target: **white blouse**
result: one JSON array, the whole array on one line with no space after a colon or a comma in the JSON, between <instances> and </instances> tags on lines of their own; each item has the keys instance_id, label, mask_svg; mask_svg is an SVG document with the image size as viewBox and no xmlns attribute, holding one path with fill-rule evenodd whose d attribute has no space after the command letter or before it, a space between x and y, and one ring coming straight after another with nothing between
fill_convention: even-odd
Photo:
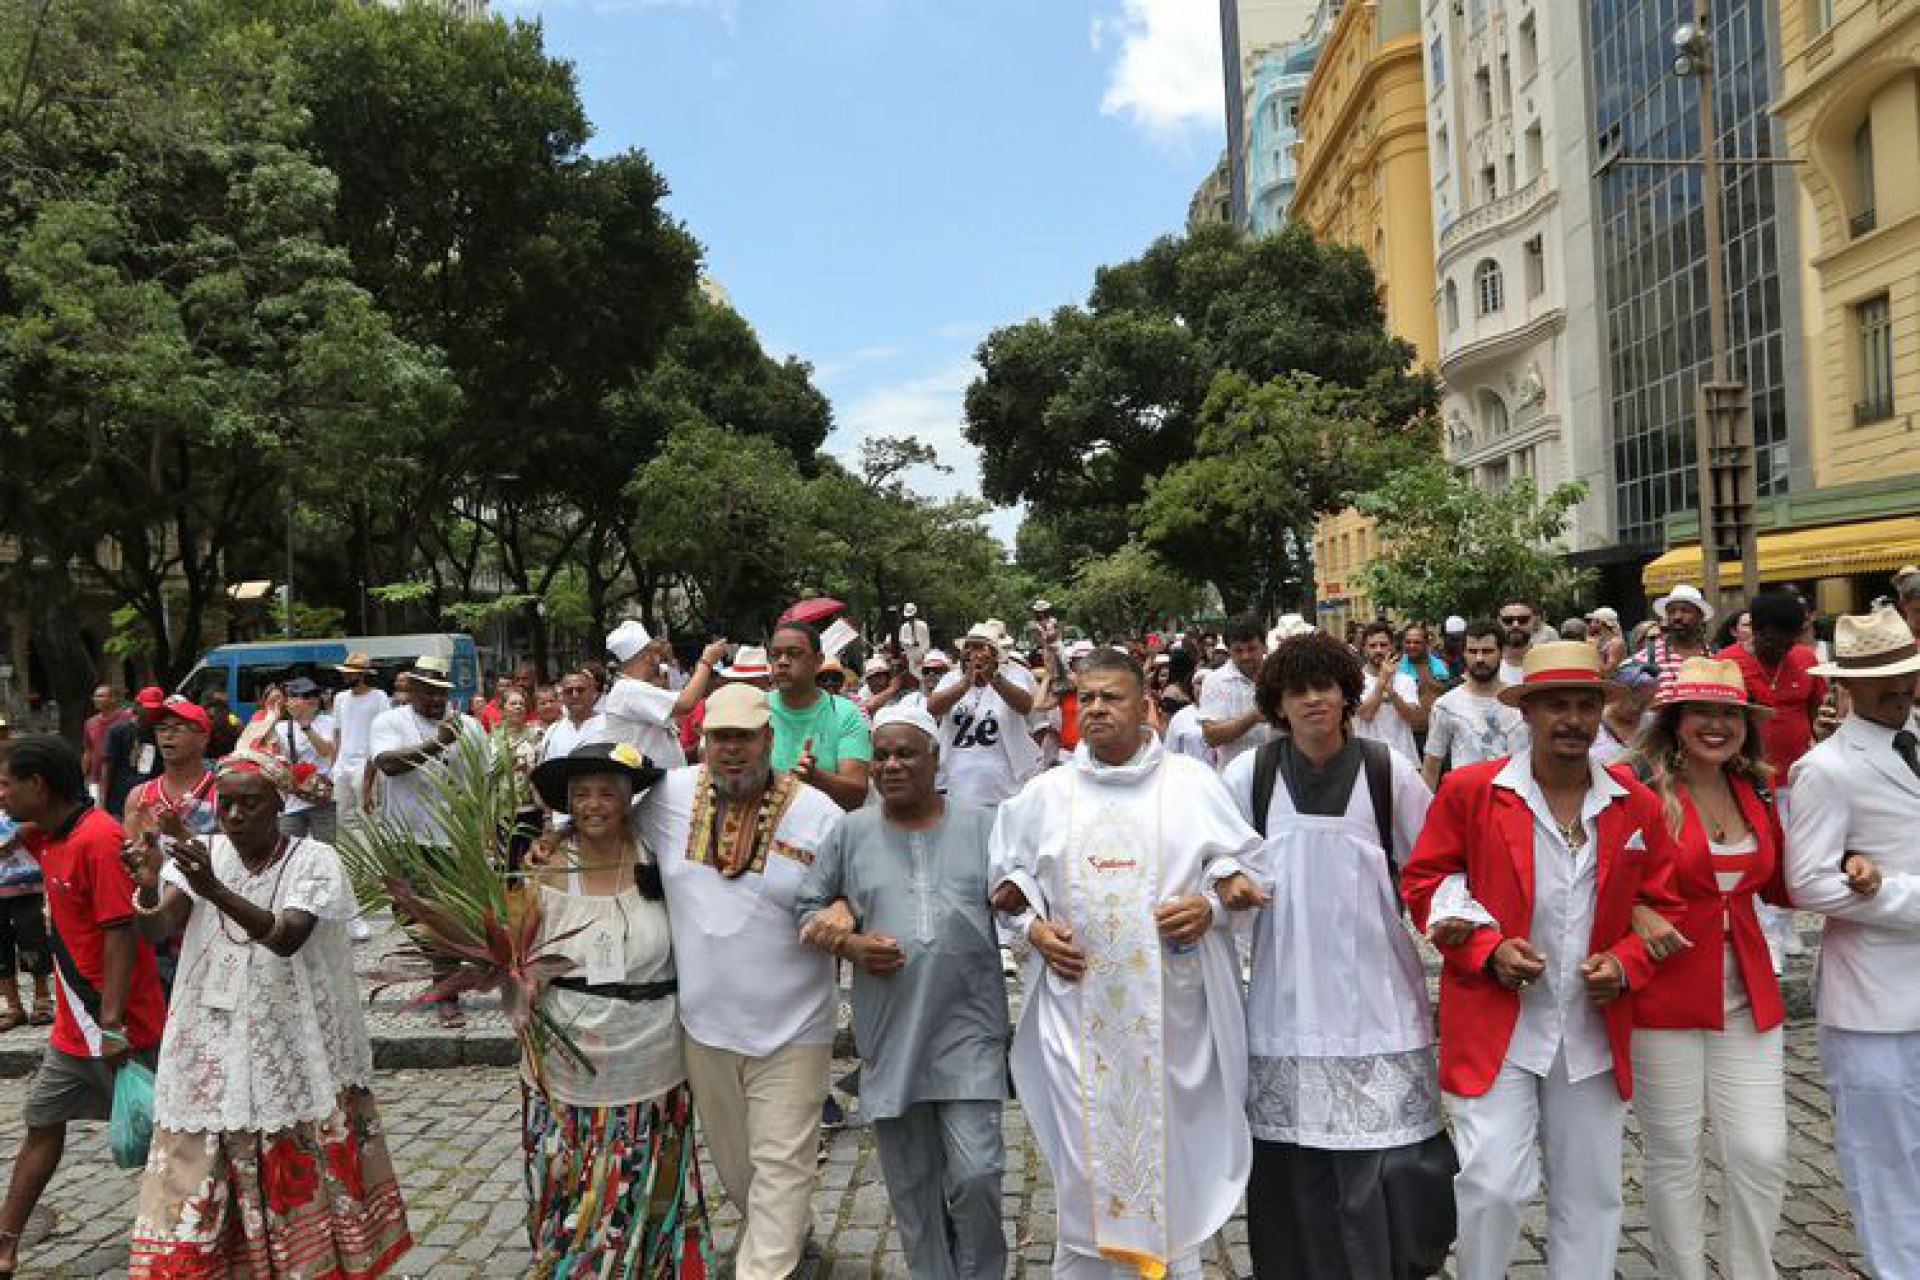
<instances>
[{"instance_id":1,"label":"white blouse","mask_svg":"<svg viewBox=\"0 0 1920 1280\"><path fill-rule=\"evenodd\" d=\"M549 1089L556 1100L567 1105L589 1107L623 1106L659 1098L685 1080L678 1035L678 1001L674 995L633 1001L550 985L542 995L542 1006L567 1033L595 1071L582 1070L562 1049L548 1052L543 1064ZM613 896L581 893L576 872L568 892L541 885L542 938L560 938L545 949L576 961L568 978L596 985L655 983L675 978L670 929L664 902L646 899L632 886Z\"/></svg>"},{"instance_id":2,"label":"white blouse","mask_svg":"<svg viewBox=\"0 0 1920 1280\"><path fill-rule=\"evenodd\" d=\"M209 839L213 870L221 882L253 904L277 914L292 908L315 916L316 924L300 951L284 958L249 940L239 925L195 894L170 862L161 876L193 900L155 1075L155 1125L174 1132L277 1132L303 1122L324 1122L336 1109L342 1091L371 1086L373 1064L346 925L357 909L343 866L331 845L312 839L294 839L285 855L256 875L248 872L230 841L223 834Z\"/></svg>"}]
</instances>

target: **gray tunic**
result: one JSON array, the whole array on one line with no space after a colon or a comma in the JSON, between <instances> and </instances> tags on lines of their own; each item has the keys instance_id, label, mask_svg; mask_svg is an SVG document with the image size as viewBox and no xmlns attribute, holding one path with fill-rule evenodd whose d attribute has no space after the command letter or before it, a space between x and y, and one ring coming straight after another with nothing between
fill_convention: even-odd
<instances>
[{"instance_id":1,"label":"gray tunic","mask_svg":"<svg viewBox=\"0 0 1920 1280\"><path fill-rule=\"evenodd\" d=\"M889 976L873 976L855 966L852 991L855 1038L863 1063L860 1093L863 1112L875 1119L895 1118L917 1102L1005 1099L1009 1019L997 940L988 902L988 841L994 817L990 810L950 803L939 825L911 832L887 822L876 804L848 813L820 846L794 903L800 923L841 896L847 899L861 933L893 937L906 957L904 967Z\"/></svg>"}]
</instances>

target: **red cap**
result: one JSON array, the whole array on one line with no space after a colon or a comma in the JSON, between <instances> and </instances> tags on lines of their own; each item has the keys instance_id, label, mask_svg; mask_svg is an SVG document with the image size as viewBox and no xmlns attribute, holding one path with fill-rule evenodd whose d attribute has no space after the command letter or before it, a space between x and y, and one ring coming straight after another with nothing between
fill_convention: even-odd
<instances>
[{"instance_id":1,"label":"red cap","mask_svg":"<svg viewBox=\"0 0 1920 1280\"><path fill-rule=\"evenodd\" d=\"M136 703L143 708L149 710L157 710L165 703L167 696L165 690L157 686L147 686L138 691L135 698Z\"/></svg>"},{"instance_id":2,"label":"red cap","mask_svg":"<svg viewBox=\"0 0 1920 1280\"><path fill-rule=\"evenodd\" d=\"M158 709L161 715L175 717L194 726L204 733L211 733L211 720L207 712L197 704L178 694L164 698Z\"/></svg>"}]
</instances>

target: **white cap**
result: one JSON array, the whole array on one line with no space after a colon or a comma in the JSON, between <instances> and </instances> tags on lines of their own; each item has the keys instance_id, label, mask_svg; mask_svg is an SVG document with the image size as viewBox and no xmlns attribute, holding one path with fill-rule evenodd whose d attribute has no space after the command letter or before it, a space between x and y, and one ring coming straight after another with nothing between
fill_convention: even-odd
<instances>
[{"instance_id":1,"label":"white cap","mask_svg":"<svg viewBox=\"0 0 1920 1280\"><path fill-rule=\"evenodd\" d=\"M952 661L948 654L938 648L928 650L921 659L922 667L933 667L946 668L951 667Z\"/></svg>"},{"instance_id":2,"label":"white cap","mask_svg":"<svg viewBox=\"0 0 1920 1280\"><path fill-rule=\"evenodd\" d=\"M627 662L647 648L652 642L652 638L643 624L636 620L629 619L620 623L606 638L606 652L621 663Z\"/></svg>"},{"instance_id":3,"label":"white cap","mask_svg":"<svg viewBox=\"0 0 1920 1280\"><path fill-rule=\"evenodd\" d=\"M883 728L896 724L905 724L921 731L936 744L940 741L938 728L930 713L916 705L890 704L876 713L871 729L876 732Z\"/></svg>"},{"instance_id":4,"label":"white cap","mask_svg":"<svg viewBox=\"0 0 1920 1280\"><path fill-rule=\"evenodd\" d=\"M902 615L904 619L909 620L915 619L918 615L917 605L913 603L906 603L902 610Z\"/></svg>"},{"instance_id":5,"label":"white cap","mask_svg":"<svg viewBox=\"0 0 1920 1280\"><path fill-rule=\"evenodd\" d=\"M1443 634L1450 635L1461 635L1465 633L1467 628L1467 621L1459 615L1448 615L1443 624Z\"/></svg>"},{"instance_id":6,"label":"white cap","mask_svg":"<svg viewBox=\"0 0 1920 1280\"><path fill-rule=\"evenodd\" d=\"M868 676L879 674L888 674L891 670L891 664L887 658L875 655L867 660L863 668L863 673Z\"/></svg>"},{"instance_id":7,"label":"white cap","mask_svg":"<svg viewBox=\"0 0 1920 1280\"><path fill-rule=\"evenodd\" d=\"M1066 648L1065 655L1069 661L1089 656L1094 652L1096 647L1091 640L1081 639L1073 642Z\"/></svg>"}]
</instances>

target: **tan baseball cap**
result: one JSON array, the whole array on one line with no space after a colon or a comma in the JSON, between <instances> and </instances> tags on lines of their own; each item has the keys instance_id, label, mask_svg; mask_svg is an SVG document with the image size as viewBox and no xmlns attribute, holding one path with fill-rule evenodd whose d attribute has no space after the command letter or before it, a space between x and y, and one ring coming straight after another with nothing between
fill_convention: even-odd
<instances>
[{"instance_id":1,"label":"tan baseball cap","mask_svg":"<svg viewBox=\"0 0 1920 1280\"><path fill-rule=\"evenodd\" d=\"M728 684L707 698L703 727L705 731L726 729L756 731L767 726L771 718L768 695L750 684Z\"/></svg>"}]
</instances>

